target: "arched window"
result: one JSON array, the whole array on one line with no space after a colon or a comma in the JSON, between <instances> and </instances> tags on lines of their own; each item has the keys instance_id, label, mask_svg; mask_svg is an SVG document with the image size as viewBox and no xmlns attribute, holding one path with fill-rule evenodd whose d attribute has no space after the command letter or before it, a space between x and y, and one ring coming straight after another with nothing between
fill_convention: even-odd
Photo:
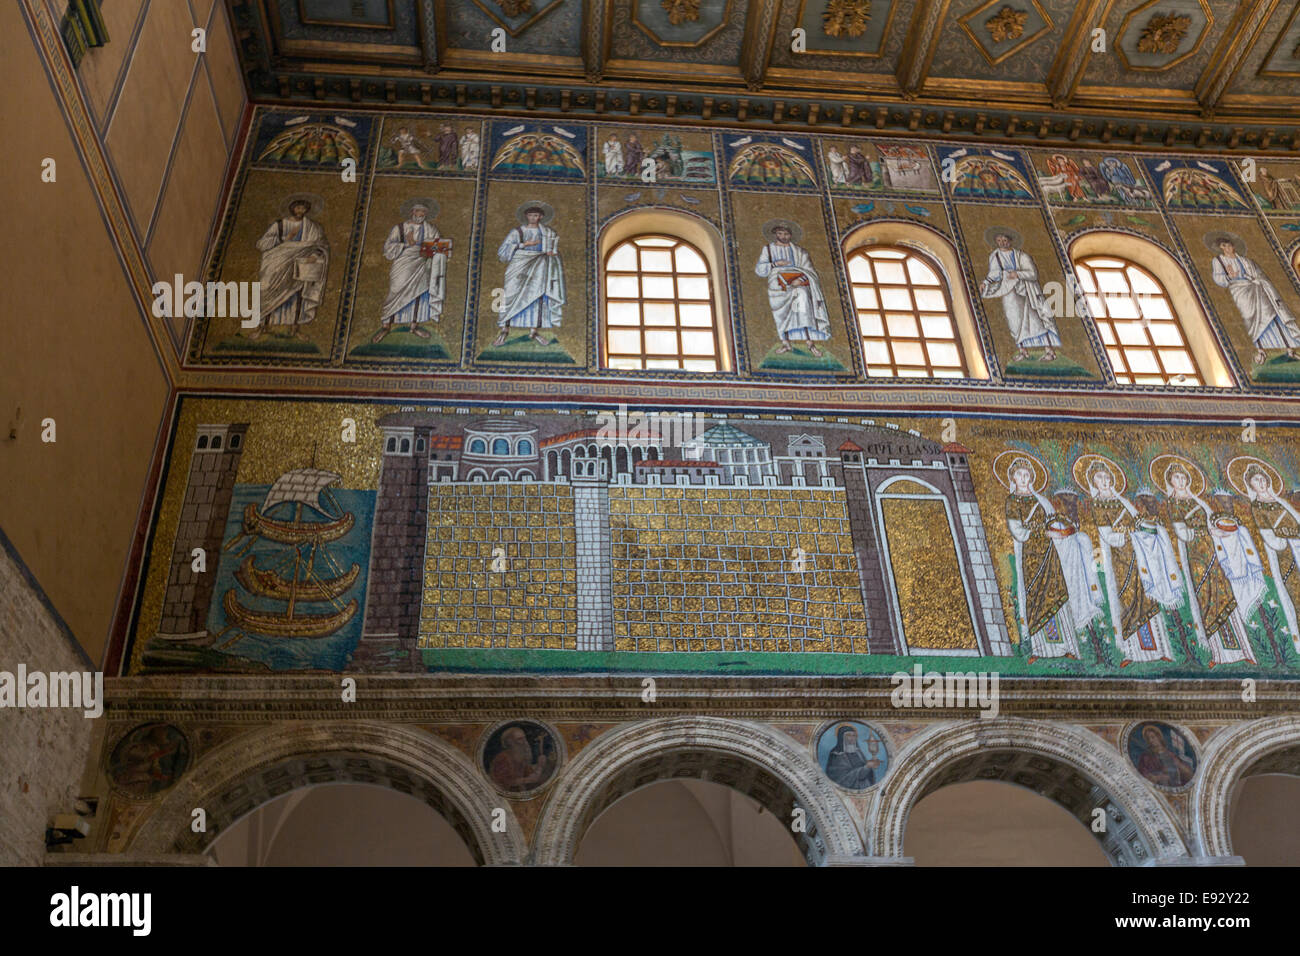
<instances>
[{"instance_id":1,"label":"arched window","mask_svg":"<svg viewBox=\"0 0 1300 956\"><path fill-rule=\"evenodd\" d=\"M1117 383L1198 386L1205 383L1172 305L1168 291L1153 273L1127 258L1109 255L1095 255L1077 259L1074 264L1077 277L1094 319Z\"/></svg>"},{"instance_id":2,"label":"arched window","mask_svg":"<svg viewBox=\"0 0 1300 956\"><path fill-rule=\"evenodd\" d=\"M492 455L497 456L510 456L510 443L504 438L497 438L492 443Z\"/></svg>"},{"instance_id":3,"label":"arched window","mask_svg":"<svg viewBox=\"0 0 1300 956\"><path fill-rule=\"evenodd\" d=\"M520 439L517 444L516 451L516 455L531 455L533 452L533 447L531 441L527 439Z\"/></svg>"},{"instance_id":4,"label":"arched window","mask_svg":"<svg viewBox=\"0 0 1300 956\"><path fill-rule=\"evenodd\" d=\"M214 449L220 449L222 446L222 440L220 435L216 435L212 437L211 448Z\"/></svg>"},{"instance_id":5,"label":"arched window","mask_svg":"<svg viewBox=\"0 0 1300 956\"><path fill-rule=\"evenodd\" d=\"M989 374L983 355L973 311L961 280L962 270L956 250L942 235L920 224L890 221L871 222L853 230L842 242L867 375L876 378L987 378Z\"/></svg>"},{"instance_id":6,"label":"arched window","mask_svg":"<svg viewBox=\"0 0 1300 956\"><path fill-rule=\"evenodd\" d=\"M1151 240L1125 233L1101 230L1082 233L1069 244L1069 254L1079 284L1078 294L1085 299L1118 384L1231 387L1235 384L1208 318L1182 264L1169 251Z\"/></svg>"},{"instance_id":7,"label":"arched window","mask_svg":"<svg viewBox=\"0 0 1300 956\"><path fill-rule=\"evenodd\" d=\"M475 438L469 443L469 453L478 455L485 454L486 450L486 445L483 439Z\"/></svg>"},{"instance_id":8,"label":"arched window","mask_svg":"<svg viewBox=\"0 0 1300 956\"><path fill-rule=\"evenodd\" d=\"M202 450L207 449L209 445L209 436L205 435L200 435L197 442L197 449Z\"/></svg>"},{"instance_id":9,"label":"arched window","mask_svg":"<svg viewBox=\"0 0 1300 956\"><path fill-rule=\"evenodd\" d=\"M605 258L606 362L611 369L675 369L706 372L718 371L722 366L710 270L703 253L689 242L665 235L641 235L618 243Z\"/></svg>"},{"instance_id":10,"label":"arched window","mask_svg":"<svg viewBox=\"0 0 1300 956\"><path fill-rule=\"evenodd\" d=\"M386 453L396 453L397 449L397 439L394 437L389 437L386 442Z\"/></svg>"}]
</instances>

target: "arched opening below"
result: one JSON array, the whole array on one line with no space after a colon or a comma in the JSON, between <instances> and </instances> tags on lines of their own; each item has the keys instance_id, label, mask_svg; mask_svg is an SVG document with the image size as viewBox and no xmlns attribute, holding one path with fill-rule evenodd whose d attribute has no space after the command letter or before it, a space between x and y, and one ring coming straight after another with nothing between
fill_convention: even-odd
<instances>
[{"instance_id":1,"label":"arched opening below","mask_svg":"<svg viewBox=\"0 0 1300 956\"><path fill-rule=\"evenodd\" d=\"M907 824L905 852L919 866L1108 866L1110 861L1088 829L1068 811L1052 801L1018 785L989 781L973 781L946 786L928 795L912 808Z\"/></svg>"},{"instance_id":2,"label":"arched opening below","mask_svg":"<svg viewBox=\"0 0 1300 956\"><path fill-rule=\"evenodd\" d=\"M1293 746L1267 755L1247 770L1234 788L1230 801L1229 832L1233 854L1242 857L1247 865L1286 866L1300 865L1300 830L1293 823L1296 805L1300 805L1300 746Z\"/></svg>"},{"instance_id":3,"label":"arched opening below","mask_svg":"<svg viewBox=\"0 0 1300 956\"><path fill-rule=\"evenodd\" d=\"M1054 803L1079 824L1082 835L1092 838L1104 858L1116 865L1144 865L1158 854L1140 830L1130 811L1097 782L1089 778L1071 762L1038 752L990 747L953 761L928 780L912 808L904 838L904 855L916 858L911 845L913 816L925 797L958 784L999 782L1015 785ZM995 791L998 801L1012 799L1003 791ZM1105 821L1100 830L1091 829L1103 816Z\"/></svg>"},{"instance_id":4,"label":"arched opening below","mask_svg":"<svg viewBox=\"0 0 1300 956\"><path fill-rule=\"evenodd\" d=\"M474 856L449 822L423 800L380 786L355 783L331 783L296 789L259 806L220 833L206 851L221 866L475 866Z\"/></svg>"},{"instance_id":5,"label":"arched opening below","mask_svg":"<svg viewBox=\"0 0 1300 956\"><path fill-rule=\"evenodd\" d=\"M623 796L601 813L584 834L575 858L576 866L803 866L805 861L788 825L778 820L756 801L723 784L694 779L672 779L652 783Z\"/></svg>"}]
</instances>

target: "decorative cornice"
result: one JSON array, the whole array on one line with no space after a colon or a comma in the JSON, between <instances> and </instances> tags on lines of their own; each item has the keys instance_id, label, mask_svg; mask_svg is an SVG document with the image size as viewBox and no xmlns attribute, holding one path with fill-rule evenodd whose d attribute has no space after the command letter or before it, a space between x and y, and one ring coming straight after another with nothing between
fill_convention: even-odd
<instances>
[{"instance_id":1,"label":"decorative cornice","mask_svg":"<svg viewBox=\"0 0 1300 956\"><path fill-rule=\"evenodd\" d=\"M899 708L890 703L894 685L889 677L714 677L656 674L656 701L648 704L642 698L644 673L621 675L506 676L469 674L391 675L356 675L356 703L342 703L339 676L156 676L106 679L106 718L112 720L181 719L241 723L288 720L370 720L407 721L499 719L525 713L540 719L564 719L580 713L583 719L634 720L683 714L700 714L762 720L828 718L850 713L865 717L926 720L971 718L970 708ZM1240 680L1131 680L1004 678L999 685L1001 714L1058 720L1256 718L1295 711L1296 681L1258 681L1255 702L1243 704Z\"/></svg>"}]
</instances>

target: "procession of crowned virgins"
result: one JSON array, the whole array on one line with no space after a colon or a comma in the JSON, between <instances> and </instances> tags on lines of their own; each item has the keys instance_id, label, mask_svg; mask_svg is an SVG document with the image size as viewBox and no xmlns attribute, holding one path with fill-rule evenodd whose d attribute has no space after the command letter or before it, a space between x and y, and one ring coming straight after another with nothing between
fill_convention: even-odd
<instances>
[{"instance_id":1,"label":"procession of crowned virgins","mask_svg":"<svg viewBox=\"0 0 1300 956\"><path fill-rule=\"evenodd\" d=\"M1192 664L1211 668L1238 663L1282 668L1300 659L1300 627L1297 622L1300 583L1300 491L1287 492L1280 471L1260 457L1234 456L1222 470L1232 490L1208 487L1204 470L1190 458L1174 452L1158 454L1133 471L1145 480L1130 490L1127 468L1105 455L1089 452L1076 456L1070 466L1071 484L1048 490L1053 478L1042 459L1029 451L1012 447L995 458L993 472L1006 489L1006 520L1011 539L1014 606L1023 651L1031 660L1063 658L1126 666L1139 663Z\"/></svg>"}]
</instances>

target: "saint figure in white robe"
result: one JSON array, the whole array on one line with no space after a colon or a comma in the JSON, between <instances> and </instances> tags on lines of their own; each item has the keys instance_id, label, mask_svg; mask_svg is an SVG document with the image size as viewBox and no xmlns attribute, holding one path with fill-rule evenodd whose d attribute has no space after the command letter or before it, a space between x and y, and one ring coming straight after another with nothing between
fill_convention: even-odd
<instances>
[{"instance_id":1,"label":"saint figure in white robe","mask_svg":"<svg viewBox=\"0 0 1300 956\"><path fill-rule=\"evenodd\" d=\"M1121 667L1135 662L1172 661L1172 650L1163 613L1181 606L1183 594L1176 557L1166 530L1140 514L1135 506L1116 489L1114 475L1103 462L1088 469L1087 479L1111 618L1122 659Z\"/></svg>"},{"instance_id":2,"label":"saint figure in white robe","mask_svg":"<svg viewBox=\"0 0 1300 956\"><path fill-rule=\"evenodd\" d=\"M783 343L778 353L792 352L794 340L807 341L812 354L820 357L822 353L814 343L830 339L831 326L819 277L807 252L793 241L791 228L787 225L775 225L771 231L771 240L764 245L755 269L757 275L767 279L768 297L778 334Z\"/></svg>"},{"instance_id":3,"label":"saint figure in white robe","mask_svg":"<svg viewBox=\"0 0 1300 956\"><path fill-rule=\"evenodd\" d=\"M510 328L527 329L532 340L543 345L551 344L537 331L560 326L566 294L562 263L557 248L558 234L540 221L547 213L541 205L524 208L521 224L509 232L498 249L498 258L507 264L504 282L504 297L498 321L500 332L492 345L499 346L505 343Z\"/></svg>"},{"instance_id":4,"label":"saint figure in white robe","mask_svg":"<svg viewBox=\"0 0 1300 956\"><path fill-rule=\"evenodd\" d=\"M603 146L605 176L623 176L625 169L623 147L621 142L616 135L612 134Z\"/></svg>"},{"instance_id":5,"label":"saint figure in white robe","mask_svg":"<svg viewBox=\"0 0 1300 956\"><path fill-rule=\"evenodd\" d=\"M1217 243L1221 253L1213 258L1212 278L1217 285L1228 289L1257 350L1254 359L1256 365L1264 364L1267 357L1264 350L1271 348L1285 349L1288 357L1297 359L1296 349L1300 344L1300 327L1273 285L1252 260L1236 253L1235 245L1230 239L1220 238Z\"/></svg>"},{"instance_id":6,"label":"saint figure in white robe","mask_svg":"<svg viewBox=\"0 0 1300 956\"><path fill-rule=\"evenodd\" d=\"M466 127L459 139L459 156L461 167L466 170L477 169L480 161L480 140L479 133L471 127Z\"/></svg>"},{"instance_id":7,"label":"saint figure in white robe","mask_svg":"<svg viewBox=\"0 0 1300 956\"><path fill-rule=\"evenodd\" d=\"M1234 522L1227 516L1218 514L1192 490L1190 476L1185 467L1175 463L1166 472L1167 509L1178 543L1179 557L1186 582L1194 619L1204 645L1211 655L1211 666L1242 661L1256 662L1244 619L1254 607L1254 603L1243 606L1243 597L1256 603L1262 594L1262 565L1259 574L1259 595L1252 595L1253 586L1243 579L1251 577L1238 543L1230 552L1224 541L1230 536L1235 537Z\"/></svg>"},{"instance_id":8,"label":"saint figure in white robe","mask_svg":"<svg viewBox=\"0 0 1300 956\"><path fill-rule=\"evenodd\" d=\"M1061 657L1079 659L1077 632L1102 613L1101 589L1092 560L1092 546L1088 536L1077 531L1067 517L1058 514L1051 501L1034 488L1034 469L1027 459L1017 458L1008 469L1007 523L1013 542L1016 576L1016 600L1022 642L1029 642L1031 659Z\"/></svg>"},{"instance_id":9,"label":"saint figure in white robe","mask_svg":"<svg viewBox=\"0 0 1300 956\"><path fill-rule=\"evenodd\" d=\"M371 340L378 343L396 326L405 326L419 338L430 338L430 332L420 327L423 323L439 321L445 302L448 243L442 239L436 227L427 220L430 206L418 201L412 205L406 220L392 228L384 244L383 254L391 263L389 277L389 292L381 311L381 327Z\"/></svg>"},{"instance_id":10,"label":"saint figure in white robe","mask_svg":"<svg viewBox=\"0 0 1300 956\"><path fill-rule=\"evenodd\" d=\"M1028 358L1028 348L1044 348L1043 361L1053 360L1061 342L1055 319L1039 284L1035 263L1028 254L1013 247L1011 236L999 233L995 238L996 247L989 256L989 272L981 287L983 298L997 298L1001 300L1006 321L1017 348L1016 359Z\"/></svg>"},{"instance_id":11,"label":"saint figure in white robe","mask_svg":"<svg viewBox=\"0 0 1300 956\"><path fill-rule=\"evenodd\" d=\"M1272 579L1286 619L1286 625L1296 652L1300 655L1300 623L1297 616L1297 601L1300 597L1300 512L1283 496L1275 493L1270 475L1258 464L1250 464L1244 474L1252 508L1252 513L1264 544Z\"/></svg>"},{"instance_id":12,"label":"saint figure in white robe","mask_svg":"<svg viewBox=\"0 0 1300 956\"><path fill-rule=\"evenodd\" d=\"M849 170L847 159L836 147L832 146L827 149L827 160L830 168L833 184L847 184L848 180Z\"/></svg>"},{"instance_id":13,"label":"saint figure in white robe","mask_svg":"<svg viewBox=\"0 0 1300 956\"><path fill-rule=\"evenodd\" d=\"M313 321L322 300L328 266L329 246L322 227L306 215L312 209L312 200L294 196L288 203L289 216L276 218L255 245L261 253L259 276L263 326L288 326L290 336L297 336L300 326ZM260 326L251 332L249 338L259 338L264 328Z\"/></svg>"}]
</instances>

